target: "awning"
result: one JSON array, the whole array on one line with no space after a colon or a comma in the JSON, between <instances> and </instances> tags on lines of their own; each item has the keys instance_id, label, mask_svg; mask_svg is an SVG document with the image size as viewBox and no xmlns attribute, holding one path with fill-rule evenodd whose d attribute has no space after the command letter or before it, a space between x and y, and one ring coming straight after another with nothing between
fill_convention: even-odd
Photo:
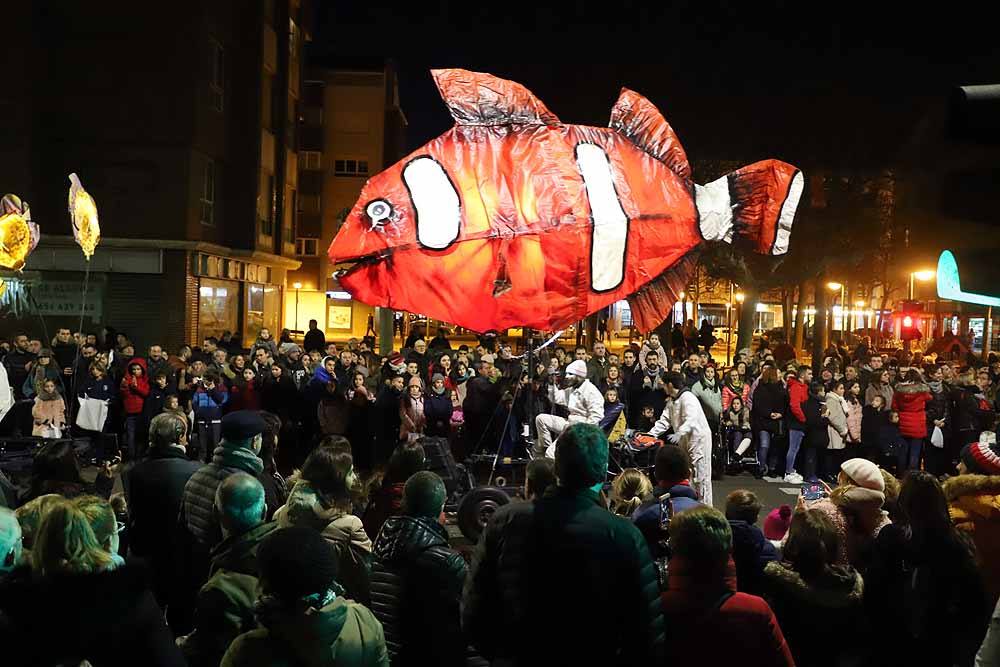
<instances>
[{"instance_id":1,"label":"awning","mask_svg":"<svg viewBox=\"0 0 1000 667\"><path fill-rule=\"evenodd\" d=\"M937 272L937 288L938 296L943 299L988 306L1000 306L1000 255L995 251L944 250L939 257Z\"/></svg>"}]
</instances>

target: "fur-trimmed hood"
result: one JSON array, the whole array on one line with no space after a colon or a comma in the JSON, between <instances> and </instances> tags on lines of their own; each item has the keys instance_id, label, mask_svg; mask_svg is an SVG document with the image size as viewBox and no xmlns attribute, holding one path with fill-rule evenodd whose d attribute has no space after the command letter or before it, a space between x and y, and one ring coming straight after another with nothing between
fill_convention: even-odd
<instances>
[{"instance_id":1,"label":"fur-trimmed hood","mask_svg":"<svg viewBox=\"0 0 1000 667\"><path fill-rule=\"evenodd\" d=\"M764 568L765 588L771 595L791 598L832 609L846 608L860 604L863 598L864 588L862 577L851 567L832 566L822 577L808 582L786 562L770 562Z\"/></svg>"},{"instance_id":2,"label":"fur-trimmed hood","mask_svg":"<svg viewBox=\"0 0 1000 667\"><path fill-rule=\"evenodd\" d=\"M943 483L943 489L946 499L951 502L965 496L1000 496L1000 476L967 474L950 478Z\"/></svg>"},{"instance_id":3,"label":"fur-trimmed hood","mask_svg":"<svg viewBox=\"0 0 1000 667\"><path fill-rule=\"evenodd\" d=\"M918 382L916 383L899 383L894 386L894 391L899 393L908 394L931 393L928 385L922 382Z\"/></svg>"}]
</instances>

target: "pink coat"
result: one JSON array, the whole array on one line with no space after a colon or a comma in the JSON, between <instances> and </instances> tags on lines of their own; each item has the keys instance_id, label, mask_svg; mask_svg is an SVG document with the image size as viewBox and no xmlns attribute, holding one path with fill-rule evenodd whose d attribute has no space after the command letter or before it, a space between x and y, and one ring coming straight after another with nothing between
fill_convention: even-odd
<instances>
[{"instance_id":1,"label":"pink coat","mask_svg":"<svg viewBox=\"0 0 1000 667\"><path fill-rule=\"evenodd\" d=\"M46 401L36 396L34 405L32 409L32 414L34 422L32 436L45 437L47 429L46 422L51 425L61 429L65 429L65 405L64 400L60 397L54 400L50 400Z\"/></svg>"},{"instance_id":2,"label":"pink coat","mask_svg":"<svg viewBox=\"0 0 1000 667\"><path fill-rule=\"evenodd\" d=\"M743 383L742 388L742 392L739 394L735 393L728 385L728 383L723 383L722 390L722 407L724 412L728 410L731 403L734 397L739 396L741 399L745 407L749 407L748 401L750 394L750 385L747 383Z\"/></svg>"}]
</instances>

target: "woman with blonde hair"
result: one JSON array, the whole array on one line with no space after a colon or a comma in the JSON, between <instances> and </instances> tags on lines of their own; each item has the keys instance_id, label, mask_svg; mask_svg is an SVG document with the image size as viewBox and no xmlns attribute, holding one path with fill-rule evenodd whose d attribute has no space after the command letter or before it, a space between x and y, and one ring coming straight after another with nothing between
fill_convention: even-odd
<instances>
[{"instance_id":1,"label":"woman with blonde hair","mask_svg":"<svg viewBox=\"0 0 1000 667\"><path fill-rule=\"evenodd\" d=\"M35 538L31 558L32 569L40 576L92 573L108 569L112 566L113 560L110 553L103 548L95 535L88 516L70 500L55 502L49 507L42 520Z\"/></svg>"},{"instance_id":2,"label":"woman with blonde hair","mask_svg":"<svg viewBox=\"0 0 1000 667\"><path fill-rule=\"evenodd\" d=\"M643 472L634 468L624 469L615 479L612 485L610 503L610 509L614 514L628 518L652 492L653 486L651 482Z\"/></svg>"},{"instance_id":3,"label":"woman with blonde hair","mask_svg":"<svg viewBox=\"0 0 1000 667\"><path fill-rule=\"evenodd\" d=\"M124 559L118 554L119 546L119 526L116 515L109 501L93 495L87 495L76 498L73 503L88 519L98 544L112 556L112 564L106 569L114 569L125 564Z\"/></svg>"}]
</instances>

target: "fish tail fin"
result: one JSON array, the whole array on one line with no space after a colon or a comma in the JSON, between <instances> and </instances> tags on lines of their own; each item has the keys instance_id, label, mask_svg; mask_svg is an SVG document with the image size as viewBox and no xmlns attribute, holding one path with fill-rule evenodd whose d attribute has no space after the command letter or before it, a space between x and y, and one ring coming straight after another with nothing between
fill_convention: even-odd
<instances>
[{"instance_id":1,"label":"fish tail fin","mask_svg":"<svg viewBox=\"0 0 1000 667\"><path fill-rule=\"evenodd\" d=\"M755 252L767 255L782 255L788 251L792 227L804 187L803 173L792 165L776 160L766 160L743 167L704 186L695 185L701 235L707 240L732 242L735 234L747 241Z\"/></svg>"}]
</instances>

